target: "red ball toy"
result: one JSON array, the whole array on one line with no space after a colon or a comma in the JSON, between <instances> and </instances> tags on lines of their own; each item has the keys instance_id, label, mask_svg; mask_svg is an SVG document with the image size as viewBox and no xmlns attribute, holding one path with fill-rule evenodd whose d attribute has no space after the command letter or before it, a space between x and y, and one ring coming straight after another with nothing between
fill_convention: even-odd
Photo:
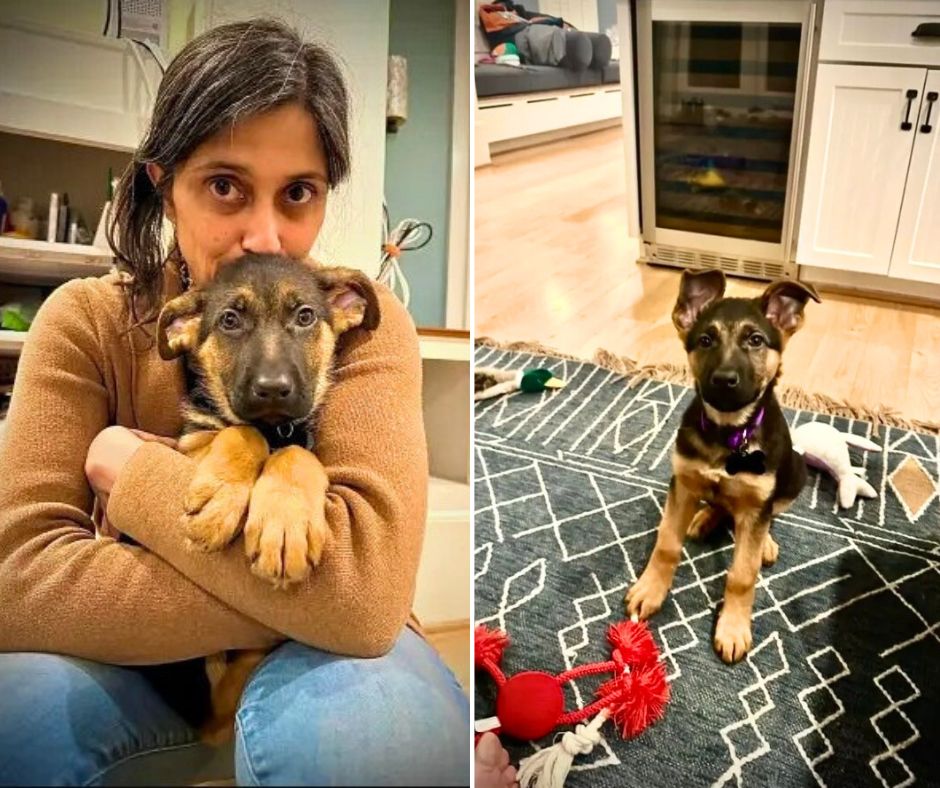
<instances>
[{"instance_id":1,"label":"red ball toy","mask_svg":"<svg viewBox=\"0 0 940 788\"><path fill-rule=\"evenodd\" d=\"M526 671L507 678L498 664L510 639L503 633L480 626L475 629L475 664L489 673L498 686L496 709L500 731L516 739L531 740L543 738L557 726L578 723L604 710L615 723L622 738L633 738L662 716L670 696L669 687L656 645L645 623L625 621L610 626L607 637L612 649L612 659L607 662L582 665L556 676L540 671ZM613 674L595 693L596 700L582 709L565 714L562 684L572 680L604 673Z\"/></svg>"}]
</instances>

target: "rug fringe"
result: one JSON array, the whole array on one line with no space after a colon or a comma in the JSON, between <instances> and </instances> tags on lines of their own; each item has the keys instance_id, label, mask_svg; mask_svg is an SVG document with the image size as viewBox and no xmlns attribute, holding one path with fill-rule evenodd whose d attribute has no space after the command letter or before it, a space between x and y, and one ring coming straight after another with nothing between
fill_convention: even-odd
<instances>
[{"instance_id":1,"label":"rug fringe","mask_svg":"<svg viewBox=\"0 0 940 788\"><path fill-rule=\"evenodd\" d=\"M940 435L940 422L909 418L890 407L882 405L873 406L855 405L822 393L809 392L797 386L783 385L776 389L777 398L781 405L793 409L810 411L832 416L869 422L874 425L876 437L881 426L892 427ZM507 342L485 337L480 337L475 340L477 344L499 349L543 355L580 362L587 361L630 378L648 378L664 382L692 386L693 382L686 366L669 363L641 365L631 358L615 354L605 349L598 349L591 360L558 351L541 343L520 341Z\"/></svg>"}]
</instances>

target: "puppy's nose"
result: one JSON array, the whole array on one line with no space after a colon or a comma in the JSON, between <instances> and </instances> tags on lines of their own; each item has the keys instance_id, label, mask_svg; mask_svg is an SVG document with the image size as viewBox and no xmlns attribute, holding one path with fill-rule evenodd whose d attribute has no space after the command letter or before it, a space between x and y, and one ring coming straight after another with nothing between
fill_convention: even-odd
<instances>
[{"instance_id":1,"label":"puppy's nose","mask_svg":"<svg viewBox=\"0 0 940 788\"><path fill-rule=\"evenodd\" d=\"M251 391L253 398L259 401L271 404L277 404L289 399L293 393L293 382L286 373L272 375L261 374L253 381Z\"/></svg>"},{"instance_id":2,"label":"puppy's nose","mask_svg":"<svg viewBox=\"0 0 940 788\"><path fill-rule=\"evenodd\" d=\"M738 373L733 370L721 370L719 369L712 374L711 381L714 386L729 388L735 388L739 383L740 379Z\"/></svg>"}]
</instances>

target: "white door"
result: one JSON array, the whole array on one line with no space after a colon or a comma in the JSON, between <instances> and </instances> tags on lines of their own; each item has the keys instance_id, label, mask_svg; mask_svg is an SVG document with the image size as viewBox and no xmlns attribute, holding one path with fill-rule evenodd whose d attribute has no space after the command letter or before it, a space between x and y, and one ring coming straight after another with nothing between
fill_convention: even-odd
<instances>
[{"instance_id":1,"label":"white door","mask_svg":"<svg viewBox=\"0 0 940 788\"><path fill-rule=\"evenodd\" d=\"M796 261L801 264L874 274L888 273L926 75L924 68L820 64L817 73Z\"/></svg>"},{"instance_id":2,"label":"white door","mask_svg":"<svg viewBox=\"0 0 940 788\"><path fill-rule=\"evenodd\" d=\"M940 145L937 140L940 136L940 70L930 70L925 87L925 97L915 129L915 139L890 270L891 277L936 283L940 283Z\"/></svg>"}]
</instances>

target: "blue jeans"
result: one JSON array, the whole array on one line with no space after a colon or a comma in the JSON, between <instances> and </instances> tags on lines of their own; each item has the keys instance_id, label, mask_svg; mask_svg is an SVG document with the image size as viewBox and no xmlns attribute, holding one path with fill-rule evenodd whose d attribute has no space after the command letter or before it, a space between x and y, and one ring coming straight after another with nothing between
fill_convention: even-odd
<instances>
[{"instance_id":1,"label":"blue jeans","mask_svg":"<svg viewBox=\"0 0 940 788\"><path fill-rule=\"evenodd\" d=\"M193 783L232 776L232 760L238 785L470 785L471 738L469 701L433 648L410 630L405 630L390 654L374 660L340 657L288 641L273 651L252 675L241 698L233 746L214 749L199 743L184 705L168 703L163 689L173 683L173 666L164 666L160 682L146 670L108 665L64 656L36 653L0 653L0 785L80 785ZM181 686L184 665L203 683L199 662L178 666Z\"/></svg>"}]
</instances>

